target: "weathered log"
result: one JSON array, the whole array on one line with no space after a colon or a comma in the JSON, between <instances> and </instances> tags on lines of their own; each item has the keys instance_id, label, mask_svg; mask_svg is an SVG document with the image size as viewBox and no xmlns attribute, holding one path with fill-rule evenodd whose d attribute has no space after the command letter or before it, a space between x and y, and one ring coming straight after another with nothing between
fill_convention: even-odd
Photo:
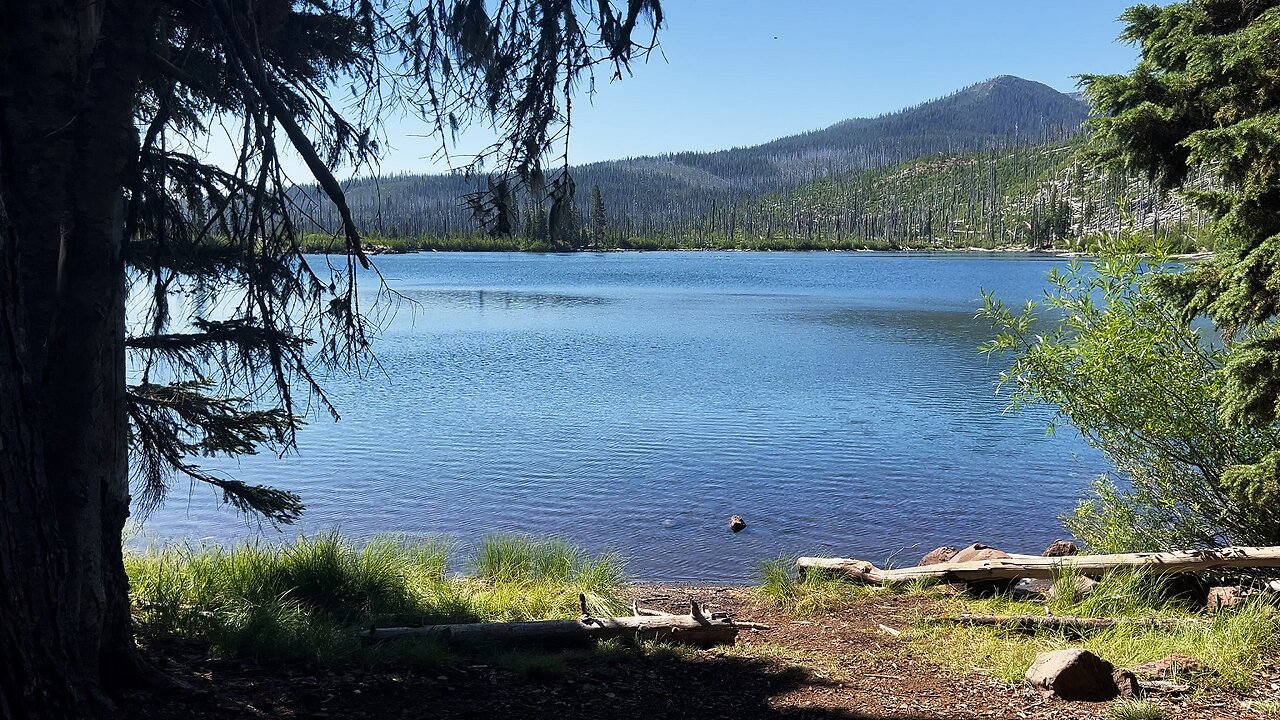
<instances>
[{"instance_id":1,"label":"weathered log","mask_svg":"<svg viewBox=\"0 0 1280 720\"><path fill-rule=\"evenodd\" d=\"M1031 634L1040 631L1053 631L1078 636L1115 627L1119 625L1129 625L1153 629L1171 629L1206 623L1193 618L1181 619L1159 618L1105 618L1038 616L1033 615L1019 616L1005 616L964 614L959 616L929 617L926 622L948 623L1005 627L1014 631Z\"/></svg>"},{"instance_id":2,"label":"weathered log","mask_svg":"<svg viewBox=\"0 0 1280 720\"><path fill-rule=\"evenodd\" d=\"M707 617L695 606L690 615L679 615L658 613L609 618L584 617L574 620L556 620L513 622L488 622L371 629L362 638L366 644L405 639L430 639L449 644L467 645L519 645L549 647L564 647L617 638L660 641L701 646L733 644L739 631L744 629L767 630L768 626L756 623L738 622L722 616Z\"/></svg>"},{"instance_id":3,"label":"weathered log","mask_svg":"<svg viewBox=\"0 0 1280 720\"><path fill-rule=\"evenodd\" d=\"M918 567L884 570L867 561L843 558L802 557L797 560L797 569L801 574L810 569L822 569L840 572L853 579L877 585L910 582L923 579L931 579L947 582L1032 578L1053 579L1064 574L1099 575L1122 569L1163 574L1194 572L1225 568L1280 568L1280 546L1240 547L1155 553L1139 553L1053 557L1024 556L959 563L950 562Z\"/></svg>"}]
</instances>

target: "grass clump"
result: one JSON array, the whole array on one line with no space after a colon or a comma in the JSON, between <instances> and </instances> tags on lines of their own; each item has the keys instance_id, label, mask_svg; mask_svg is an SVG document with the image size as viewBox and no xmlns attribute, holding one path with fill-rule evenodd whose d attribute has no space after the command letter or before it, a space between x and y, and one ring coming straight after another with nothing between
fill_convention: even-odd
<instances>
[{"instance_id":1,"label":"grass clump","mask_svg":"<svg viewBox=\"0 0 1280 720\"><path fill-rule=\"evenodd\" d=\"M1261 664L1273 655L1276 642L1280 639L1280 624L1273 608L1259 601L1209 617L1165 596L1160 579L1133 573L1115 573L1103 579L1091 596L1080 600L1065 599L1049 603L1049 609L1055 616L1086 617L1109 617L1131 620L1081 638L1045 631L1027 635L997 627L968 626L963 624L919 622L909 635L921 652L942 665L965 670L977 668L1010 683L1019 683L1037 653L1069 647L1083 647L1121 667L1130 667L1176 654L1188 655L1202 662L1211 672L1183 680L1202 686L1239 690L1249 689ZM948 598L932 611L948 617L968 613L984 615L1043 615L1044 604L1014 600L1009 595L979 600ZM1173 628L1155 628L1141 624L1143 618L1183 621Z\"/></svg>"},{"instance_id":2,"label":"grass clump","mask_svg":"<svg viewBox=\"0 0 1280 720\"><path fill-rule=\"evenodd\" d=\"M1164 714L1159 706L1149 701L1141 700L1128 700L1113 704L1109 710L1110 717L1114 720L1163 720Z\"/></svg>"},{"instance_id":3,"label":"grass clump","mask_svg":"<svg viewBox=\"0 0 1280 720\"><path fill-rule=\"evenodd\" d=\"M606 616L624 607L618 590L625 579L622 562L615 556L589 557L583 550L561 541L506 537L483 541L470 565L477 571L471 576L449 575L450 544L440 541L411 542L395 537L378 538L360 545L332 533L282 546L171 546L125 557L137 627L144 637L208 641L216 654L284 660L390 660L434 665L449 656L445 649L400 642L397 647L361 649L358 632L374 626L483 621L528 620L577 617L579 592L586 595L592 611Z\"/></svg>"},{"instance_id":4,"label":"grass clump","mask_svg":"<svg viewBox=\"0 0 1280 720\"><path fill-rule=\"evenodd\" d=\"M1260 714L1269 716L1280 717L1280 700L1263 700L1249 703L1249 709Z\"/></svg>"},{"instance_id":5,"label":"grass clump","mask_svg":"<svg viewBox=\"0 0 1280 720\"><path fill-rule=\"evenodd\" d=\"M467 590L486 619L503 620L532 619L538 617L573 617L580 610L579 594L586 595L588 611L593 615L610 616L624 613L625 605L617 591L626 578L621 558L613 554L606 554L590 559L583 550L564 541L511 536L490 537L482 542L473 561L475 576Z\"/></svg>"},{"instance_id":6,"label":"grass clump","mask_svg":"<svg viewBox=\"0 0 1280 720\"><path fill-rule=\"evenodd\" d=\"M839 574L817 569L809 569L801 578L795 571L792 563L782 559L763 562L759 571L761 582L755 589L756 597L771 606L789 614L800 617L810 616L847 606L867 594L866 587L848 582Z\"/></svg>"}]
</instances>

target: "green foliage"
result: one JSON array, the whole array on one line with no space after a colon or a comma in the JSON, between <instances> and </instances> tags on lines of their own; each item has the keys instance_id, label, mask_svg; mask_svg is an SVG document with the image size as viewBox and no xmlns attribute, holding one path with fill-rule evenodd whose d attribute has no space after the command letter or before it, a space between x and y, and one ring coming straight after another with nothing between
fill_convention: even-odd
<instances>
[{"instance_id":1,"label":"green foliage","mask_svg":"<svg viewBox=\"0 0 1280 720\"><path fill-rule=\"evenodd\" d=\"M1257 713L1267 716L1280 717L1280 700L1264 700L1249 703L1248 708Z\"/></svg>"},{"instance_id":2,"label":"green foliage","mask_svg":"<svg viewBox=\"0 0 1280 720\"><path fill-rule=\"evenodd\" d=\"M1123 668L1158 660L1175 653L1199 659L1212 672L1178 679L1201 688L1249 689L1256 681L1256 674L1280 639L1280 623L1274 607L1256 601L1211 617L1168 598L1161 578L1131 573L1115 573L1104 578L1090 597L1077 601L1057 601L1049 606L1054 615L1065 617L1110 617L1123 619L1118 625L1080 638L1042 630L1030 636L1001 628L921 621L906 636L918 650L946 667L967 671L977 668L1011 683L1019 683L1037 653L1070 647L1083 647ZM979 600L951 597L938 598L942 605L935 614L950 617L966 613L986 615L1043 615L1046 606L1002 596ZM1145 627L1140 620L1152 618L1184 620L1172 628Z\"/></svg>"},{"instance_id":3,"label":"green foliage","mask_svg":"<svg viewBox=\"0 0 1280 720\"><path fill-rule=\"evenodd\" d=\"M1109 710L1110 717L1114 720L1163 720L1164 714L1160 707L1154 703L1144 700L1125 700L1113 704Z\"/></svg>"},{"instance_id":4,"label":"green foliage","mask_svg":"<svg viewBox=\"0 0 1280 720\"><path fill-rule=\"evenodd\" d=\"M1259 462L1280 446L1280 436L1274 428L1241 428L1225 423L1220 400L1227 377L1221 370L1229 354L1186 322L1175 302L1153 290L1153 285L1171 275L1158 258L1144 258L1131 253L1137 239L1127 233L1116 240L1113 254L1090 264L1073 264L1066 272L1052 271L1045 299L1015 312L988 294L981 316L993 321L999 335L983 350L1012 357L1012 367L1001 375L1000 387L1009 393L1011 409L1040 403L1054 408L1059 418L1077 428L1089 443L1103 451L1122 477L1119 482L1104 476L1096 483L1094 496L1065 521L1071 530L1099 551L1115 551L1227 544L1280 544L1280 519L1273 504L1260 501L1253 485L1234 482L1232 472L1240 465Z\"/></svg>"},{"instance_id":5,"label":"green foliage","mask_svg":"<svg viewBox=\"0 0 1280 720\"><path fill-rule=\"evenodd\" d=\"M412 543L396 538L380 538L359 546L332 533L280 547L248 545L228 549L216 546L179 546L125 556L138 628L142 636L183 638L210 642L216 653L272 659L352 659L436 662L447 655L441 648L403 647L365 651L358 648L357 633L367 627L400 624L565 618L579 615L579 592L587 595L593 612L612 615L625 608L618 591L624 578L621 560L610 555L592 559L578 548L558 541L500 538L485 541L472 563L480 573L472 577L451 577L448 572L449 545L440 541Z\"/></svg>"},{"instance_id":6,"label":"green foliage","mask_svg":"<svg viewBox=\"0 0 1280 720\"><path fill-rule=\"evenodd\" d=\"M1177 298L1186 316L1207 313L1235 344L1223 363L1219 407L1223 421L1234 426L1270 427L1280 411L1280 329L1275 321L1280 307L1280 90L1274 69L1280 65L1280 4L1275 0L1191 0L1163 6L1142 5L1125 12L1125 38L1141 47L1141 61L1129 75L1083 76L1083 81L1101 117L1094 121L1097 158L1148 175L1167 188L1184 188L1188 197L1212 217L1218 251L1213 260L1165 282L1162 288ZM1265 455L1244 459L1228 473L1235 493L1271 498L1280 475L1280 456L1274 448ZM1208 190L1192 181L1200 173L1211 180Z\"/></svg>"},{"instance_id":7,"label":"green foliage","mask_svg":"<svg viewBox=\"0 0 1280 720\"><path fill-rule=\"evenodd\" d=\"M838 608L847 606L868 592L865 586L853 584L843 579L839 573L810 569L801 577L797 577L793 562L784 559L763 562L759 568L760 583L754 590L756 597L773 607L795 616L802 617L817 615Z\"/></svg>"},{"instance_id":8,"label":"green foliage","mask_svg":"<svg viewBox=\"0 0 1280 720\"><path fill-rule=\"evenodd\" d=\"M1159 197L1150 184L1129 174L1088 167L1078 157L1082 139L979 152L941 154L810 182L789 192L766 196L742 209L744 224L773 226L782 237L830 242L847 237L864 242L872 239L915 248L1012 247L1086 249L1100 237L1123 225L1125 213L1142 212L1141 222L1163 241L1176 244L1180 251L1195 249L1194 231L1201 221L1179 198Z\"/></svg>"}]
</instances>

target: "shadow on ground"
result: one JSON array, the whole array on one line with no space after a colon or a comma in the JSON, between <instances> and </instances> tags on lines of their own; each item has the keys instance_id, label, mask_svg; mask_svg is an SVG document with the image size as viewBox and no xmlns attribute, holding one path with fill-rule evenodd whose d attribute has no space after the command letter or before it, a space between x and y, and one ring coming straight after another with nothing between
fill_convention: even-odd
<instances>
[{"instance_id":1,"label":"shadow on ground","mask_svg":"<svg viewBox=\"0 0 1280 720\"><path fill-rule=\"evenodd\" d=\"M159 666L193 686L194 692L132 695L121 699L119 716L144 720L195 720L199 718L491 718L495 717L618 720L629 718L679 718L683 720L739 718L800 718L860 720L936 720L967 716L961 709L929 714L906 707L885 707L885 698L856 690L777 660L704 653L636 651L604 657L579 657L566 669L540 680L536 672L515 672L482 662L449 664L428 668L258 664L251 661L208 659L197 646L173 646L148 650Z\"/></svg>"}]
</instances>

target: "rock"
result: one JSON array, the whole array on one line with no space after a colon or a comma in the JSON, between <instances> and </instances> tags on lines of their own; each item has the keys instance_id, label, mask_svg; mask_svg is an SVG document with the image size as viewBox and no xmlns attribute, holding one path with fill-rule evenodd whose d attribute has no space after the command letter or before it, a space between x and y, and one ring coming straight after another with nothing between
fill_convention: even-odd
<instances>
[{"instance_id":1,"label":"rock","mask_svg":"<svg viewBox=\"0 0 1280 720\"><path fill-rule=\"evenodd\" d=\"M998 549L979 543L975 543L957 552L950 562L956 563L967 562L978 562L1010 558L1010 555ZM1017 579L1011 580L989 580L969 582L966 587L966 592L971 595L979 597L985 597L1010 591L1018 583Z\"/></svg>"},{"instance_id":2,"label":"rock","mask_svg":"<svg viewBox=\"0 0 1280 720\"><path fill-rule=\"evenodd\" d=\"M1236 607L1242 604L1247 596L1244 588L1237 586L1215 586L1208 589L1206 604L1208 610L1213 613L1226 609Z\"/></svg>"},{"instance_id":3,"label":"rock","mask_svg":"<svg viewBox=\"0 0 1280 720\"><path fill-rule=\"evenodd\" d=\"M734 515L730 517L729 528L735 533L742 531L746 526L745 520L740 515Z\"/></svg>"},{"instance_id":4,"label":"rock","mask_svg":"<svg viewBox=\"0 0 1280 720\"><path fill-rule=\"evenodd\" d=\"M930 551L925 555L918 564L918 566L926 566L944 563L949 561L959 552L956 548L949 546L943 546Z\"/></svg>"},{"instance_id":5,"label":"rock","mask_svg":"<svg viewBox=\"0 0 1280 720\"><path fill-rule=\"evenodd\" d=\"M1012 595L1015 599L1027 601L1040 602L1048 599L1048 593L1052 590L1053 582L1046 579L1038 579L1026 578L1018 581L1011 589Z\"/></svg>"},{"instance_id":6,"label":"rock","mask_svg":"<svg viewBox=\"0 0 1280 720\"><path fill-rule=\"evenodd\" d=\"M1193 657L1180 654L1173 654L1162 659L1138 665L1129 669L1142 680L1154 680L1165 681L1199 675L1210 675L1215 672L1201 661Z\"/></svg>"},{"instance_id":7,"label":"rock","mask_svg":"<svg viewBox=\"0 0 1280 720\"><path fill-rule=\"evenodd\" d=\"M1006 559L1012 556L999 550L979 543L975 543L957 552L949 561L955 563L984 561L998 559Z\"/></svg>"},{"instance_id":8,"label":"rock","mask_svg":"<svg viewBox=\"0 0 1280 720\"><path fill-rule=\"evenodd\" d=\"M1121 696L1121 690L1116 678L1117 670L1111 663L1084 649L1074 648L1040 653L1025 675L1028 682L1044 695L1070 701L1106 701ZM1125 684L1129 686L1129 680L1121 678Z\"/></svg>"},{"instance_id":9,"label":"rock","mask_svg":"<svg viewBox=\"0 0 1280 720\"><path fill-rule=\"evenodd\" d=\"M1056 540L1044 549L1041 555L1044 557L1058 557L1073 556L1079 554L1079 548L1072 542L1064 540Z\"/></svg>"},{"instance_id":10,"label":"rock","mask_svg":"<svg viewBox=\"0 0 1280 720\"><path fill-rule=\"evenodd\" d=\"M1117 668L1113 671L1112 680L1116 686L1119 697L1126 699L1132 699L1140 697L1142 692L1142 688L1134 672L1130 670L1121 668Z\"/></svg>"},{"instance_id":11,"label":"rock","mask_svg":"<svg viewBox=\"0 0 1280 720\"><path fill-rule=\"evenodd\" d=\"M1099 583L1091 578L1084 576L1077 576L1072 579L1062 578L1053 584L1045 593L1046 601L1061 600L1070 603L1077 602L1090 596L1094 591Z\"/></svg>"}]
</instances>

